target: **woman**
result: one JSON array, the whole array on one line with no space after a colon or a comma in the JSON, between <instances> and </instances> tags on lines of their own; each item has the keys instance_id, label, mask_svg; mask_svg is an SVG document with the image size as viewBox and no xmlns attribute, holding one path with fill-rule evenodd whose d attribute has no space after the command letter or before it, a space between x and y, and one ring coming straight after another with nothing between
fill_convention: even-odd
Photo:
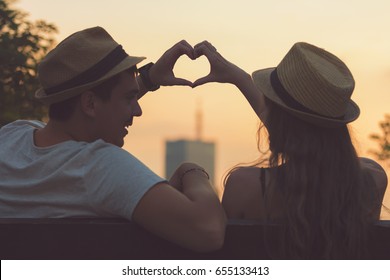
<instances>
[{"instance_id":1,"label":"woman","mask_svg":"<svg viewBox=\"0 0 390 280\"><path fill-rule=\"evenodd\" d=\"M290 50L277 67L260 70L253 73L252 78L242 70L224 59L210 43L204 42L195 47L196 56L205 55L210 62L211 70L209 75L195 82L195 86L212 81L233 83L241 90L263 123L268 133L269 153L264 153L256 164L246 167L237 167L230 171L225 181L225 188L222 203L229 218L259 220L270 222L279 222L283 225L279 248L270 248L270 255L278 252L289 258L353 258L362 256L364 246L362 242L367 237L367 226L373 221L379 219L381 204L387 184L387 177L380 165L369 159L358 157L352 143L347 124L359 117L360 109L350 98L354 88L354 79L346 65L334 55L322 49L306 43L296 43Z\"/></svg>"}]
</instances>

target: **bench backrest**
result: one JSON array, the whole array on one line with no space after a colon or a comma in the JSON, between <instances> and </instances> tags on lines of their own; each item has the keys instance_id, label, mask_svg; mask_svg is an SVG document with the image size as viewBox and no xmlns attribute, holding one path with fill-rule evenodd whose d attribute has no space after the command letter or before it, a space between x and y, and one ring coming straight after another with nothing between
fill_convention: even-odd
<instances>
[{"instance_id":1,"label":"bench backrest","mask_svg":"<svg viewBox=\"0 0 390 280\"><path fill-rule=\"evenodd\" d=\"M270 259L267 250L268 246L264 242L264 231L278 230L278 226L244 221L229 221L227 228L225 242L222 249L212 253L198 253L187 250L151 234L135 224L122 219L11 219L2 218L0 222L0 259L7 259L137 259ZM390 259L390 221L381 221L372 226L373 235L370 239L367 258L372 259Z\"/></svg>"}]
</instances>

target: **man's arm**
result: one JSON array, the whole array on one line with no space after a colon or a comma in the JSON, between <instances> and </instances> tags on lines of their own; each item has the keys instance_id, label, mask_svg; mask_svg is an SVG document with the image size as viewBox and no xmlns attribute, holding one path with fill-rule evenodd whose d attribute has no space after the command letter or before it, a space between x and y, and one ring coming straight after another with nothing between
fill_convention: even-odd
<instances>
[{"instance_id":1,"label":"man's arm","mask_svg":"<svg viewBox=\"0 0 390 280\"><path fill-rule=\"evenodd\" d=\"M225 212L207 177L200 167L194 164L186 163L179 167L168 183L159 183L150 189L139 202L133 213L133 220L148 230L168 240L195 251L209 251L218 249L223 245L226 221ZM150 84L162 86L183 85L192 86L191 82L174 76L173 69L178 57L185 55L194 60L194 52L192 47L184 40L176 44L164 53L161 57L149 70L147 74ZM148 89L144 84L142 78L138 75L139 91L139 98L146 93Z\"/></svg>"},{"instance_id":2,"label":"man's arm","mask_svg":"<svg viewBox=\"0 0 390 280\"><path fill-rule=\"evenodd\" d=\"M207 175L203 172L199 166L189 163L185 163L178 168L170 181L174 184L180 185L172 186L166 183L159 183L149 190L140 201L134 211L133 216L133 220L151 232L177 244L195 251L203 252L215 250L221 248L223 244L226 222L226 216L221 204L208 179Z\"/></svg>"}]
</instances>

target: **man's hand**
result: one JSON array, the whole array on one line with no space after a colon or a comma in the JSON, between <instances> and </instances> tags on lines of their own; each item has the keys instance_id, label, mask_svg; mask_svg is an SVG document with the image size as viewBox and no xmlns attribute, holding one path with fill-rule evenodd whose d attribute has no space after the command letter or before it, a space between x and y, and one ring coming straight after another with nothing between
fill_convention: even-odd
<instances>
[{"instance_id":1,"label":"man's hand","mask_svg":"<svg viewBox=\"0 0 390 280\"><path fill-rule=\"evenodd\" d=\"M196 171L205 176L206 172L202 167L194 163L189 162L185 162L181 164L180 164L172 175L170 179L169 180L169 184L175 188L180 191L182 191L182 181L184 177L188 171ZM202 174L202 170L204 170L203 172Z\"/></svg>"},{"instance_id":2,"label":"man's hand","mask_svg":"<svg viewBox=\"0 0 390 280\"><path fill-rule=\"evenodd\" d=\"M182 40L166 51L160 58L152 67L149 72L149 77L152 83L157 85L168 86L179 85L188 86L192 86L192 82L185 79L175 77L173 70L175 64L179 57L183 55L187 55L190 59L194 60L195 58L194 51L192 47L189 43L184 40Z\"/></svg>"}]
</instances>

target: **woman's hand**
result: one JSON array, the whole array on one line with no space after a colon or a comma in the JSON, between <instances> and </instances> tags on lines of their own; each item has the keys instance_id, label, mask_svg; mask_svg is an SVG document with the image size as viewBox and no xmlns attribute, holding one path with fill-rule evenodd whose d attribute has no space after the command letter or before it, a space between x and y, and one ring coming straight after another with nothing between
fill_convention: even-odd
<instances>
[{"instance_id":1,"label":"woman's hand","mask_svg":"<svg viewBox=\"0 0 390 280\"><path fill-rule=\"evenodd\" d=\"M247 83L249 74L237 66L225 59L216 49L212 44L207 41L203 41L195 46L194 49L195 59L203 55L207 58L210 64L210 72L207 76L200 78L193 83L193 87L199 86L209 82L230 83L240 87L240 84L246 81Z\"/></svg>"}]
</instances>

